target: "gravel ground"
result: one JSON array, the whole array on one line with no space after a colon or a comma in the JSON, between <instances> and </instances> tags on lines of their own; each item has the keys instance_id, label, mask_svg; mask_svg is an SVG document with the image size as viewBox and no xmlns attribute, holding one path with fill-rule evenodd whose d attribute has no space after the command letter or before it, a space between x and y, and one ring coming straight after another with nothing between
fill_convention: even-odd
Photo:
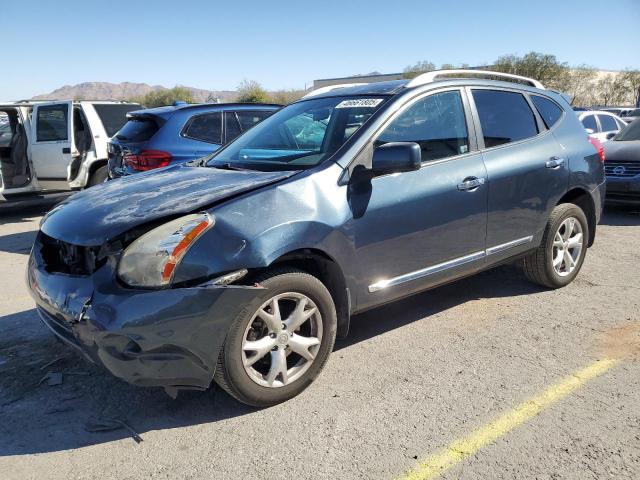
<instances>
[{"instance_id":1,"label":"gravel ground","mask_svg":"<svg viewBox=\"0 0 640 480\"><path fill-rule=\"evenodd\" d=\"M23 281L27 258L42 212L0 215L0 470L1 479L271 478L276 479L365 478L395 479L426 457L600 358L620 358L620 364L446 472L443 478L542 479L640 478L640 213L626 210L607 211L600 226L595 246L589 250L583 270L573 284L559 291L546 291L526 282L515 267L505 266L354 317L350 338L339 342L324 372L304 394L282 405L262 410L243 406L215 387L207 392L184 392L174 401L157 389L138 389L117 380L57 342L37 318ZM123 422L143 438L138 444L126 428L102 432L91 431L114 419ZM48 385L47 373L63 373L63 384Z\"/></svg>"}]
</instances>

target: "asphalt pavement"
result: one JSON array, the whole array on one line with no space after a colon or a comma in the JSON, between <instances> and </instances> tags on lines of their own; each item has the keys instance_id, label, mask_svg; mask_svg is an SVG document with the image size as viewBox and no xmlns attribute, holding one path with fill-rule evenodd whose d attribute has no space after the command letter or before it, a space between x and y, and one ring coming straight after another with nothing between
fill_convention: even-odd
<instances>
[{"instance_id":1,"label":"asphalt pavement","mask_svg":"<svg viewBox=\"0 0 640 480\"><path fill-rule=\"evenodd\" d=\"M640 479L640 213L629 210L607 210L581 273L569 287L550 292L527 282L516 267L504 266L354 317L349 338L338 342L325 370L312 386L292 401L264 410L243 406L216 387L206 392L183 392L174 401L161 390L136 388L119 381L59 343L39 321L23 281L26 263L42 210L0 213L0 475L4 479L157 479L174 478L197 479L356 479L443 478L452 479Z\"/></svg>"}]
</instances>

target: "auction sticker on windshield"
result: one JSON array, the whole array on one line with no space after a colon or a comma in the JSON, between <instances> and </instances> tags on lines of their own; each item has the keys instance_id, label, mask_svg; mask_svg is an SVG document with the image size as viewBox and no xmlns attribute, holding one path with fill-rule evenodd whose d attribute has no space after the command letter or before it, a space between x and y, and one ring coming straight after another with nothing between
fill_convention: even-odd
<instances>
[{"instance_id":1,"label":"auction sticker on windshield","mask_svg":"<svg viewBox=\"0 0 640 480\"><path fill-rule=\"evenodd\" d=\"M355 99L345 100L339 103L335 108L349 108L364 107L368 107L372 108L378 106L383 100L379 98L365 98L363 99Z\"/></svg>"}]
</instances>

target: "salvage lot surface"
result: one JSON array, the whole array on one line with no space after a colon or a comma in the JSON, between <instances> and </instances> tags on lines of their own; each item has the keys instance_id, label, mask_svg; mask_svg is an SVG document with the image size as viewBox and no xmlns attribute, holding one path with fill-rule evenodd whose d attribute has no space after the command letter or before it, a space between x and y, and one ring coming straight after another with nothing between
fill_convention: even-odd
<instances>
[{"instance_id":1,"label":"salvage lot surface","mask_svg":"<svg viewBox=\"0 0 640 480\"><path fill-rule=\"evenodd\" d=\"M174 402L160 390L134 388L108 375L56 341L38 319L24 284L24 270L41 212L0 217L0 470L3 479L50 478L315 478L396 478L437 452L597 360L614 359L619 363L445 472L442 478L640 478L640 213L614 209L606 213L584 267L574 284L557 291L546 291L528 283L514 267L505 266L355 317L349 338L339 342L321 377L299 397L276 407L260 410L243 406L216 387L207 392L183 392ZM104 432L89 432L109 419L120 420L140 434L143 441L137 444L125 428ZM63 384L51 386L43 378L49 372L63 373Z\"/></svg>"}]
</instances>

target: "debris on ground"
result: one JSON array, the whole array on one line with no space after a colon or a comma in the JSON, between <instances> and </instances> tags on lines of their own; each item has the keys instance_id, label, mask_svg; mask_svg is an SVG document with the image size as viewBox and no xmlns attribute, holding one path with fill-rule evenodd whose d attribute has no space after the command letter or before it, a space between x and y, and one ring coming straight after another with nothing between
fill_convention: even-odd
<instances>
[{"instance_id":1,"label":"debris on ground","mask_svg":"<svg viewBox=\"0 0 640 480\"><path fill-rule=\"evenodd\" d=\"M64 358L65 357L60 356L47 363L41 367L40 366L40 370L44 370L50 366L56 363Z\"/></svg>"},{"instance_id":2,"label":"debris on ground","mask_svg":"<svg viewBox=\"0 0 640 480\"><path fill-rule=\"evenodd\" d=\"M58 372L48 372L38 383L38 385L40 385L45 381L47 381L47 385L50 386L54 386L61 385L63 382L63 374Z\"/></svg>"},{"instance_id":3,"label":"debris on ground","mask_svg":"<svg viewBox=\"0 0 640 480\"><path fill-rule=\"evenodd\" d=\"M104 432L116 430L123 428L130 432L133 439L136 443L141 443L143 440L139 434L134 429L124 422L118 419L110 418L90 418L85 427L86 431L93 433L100 432Z\"/></svg>"}]
</instances>

